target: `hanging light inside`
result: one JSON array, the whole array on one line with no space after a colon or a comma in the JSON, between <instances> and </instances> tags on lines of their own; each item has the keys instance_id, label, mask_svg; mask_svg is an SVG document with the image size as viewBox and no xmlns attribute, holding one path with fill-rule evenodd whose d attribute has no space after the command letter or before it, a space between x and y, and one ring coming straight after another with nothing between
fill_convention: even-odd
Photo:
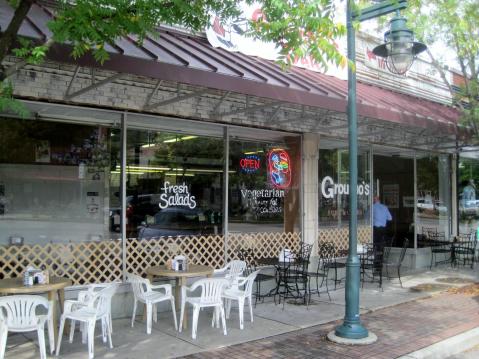
<instances>
[{"instance_id":1,"label":"hanging light inside","mask_svg":"<svg viewBox=\"0 0 479 359\"><path fill-rule=\"evenodd\" d=\"M373 53L378 56L386 59L386 66L390 72L401 75L405 73L409 70L418 54L426 50L427 46L419 42L415 42L413 32L407 28L406 23L407 20L397 14L390 22L390 28L384 35L384 44L380 45L373 49Z\"/></svg>"}]
</instances>

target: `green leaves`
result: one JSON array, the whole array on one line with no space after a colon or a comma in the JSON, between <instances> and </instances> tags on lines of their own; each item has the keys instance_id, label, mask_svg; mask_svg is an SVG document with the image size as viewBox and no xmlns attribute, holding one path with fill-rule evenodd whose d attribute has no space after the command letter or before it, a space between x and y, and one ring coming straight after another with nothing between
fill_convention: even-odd
<instances>
[{"instance_id":1,"label":"green leaves","mask_svg":"<svg viewBox=\"0 0 479 359\"><path fill-rule=\"evenodd\" d=\"M338 51L336 41L339 37L345 35L346 31L345 24L335 23L334 15L335 10L333 1L327 0L262 0L261 5L265 17L261 20L251 23L252 30L248 35L256 38L277 43L281 48L280 52L281 56L280 61L283 65L290 65L302 58L310 58L323 69L327 69L331 63L337 66L343 66L347 63L343 55Z\"/></svg>"},{"instance_id":2,"label":"green leaves","mask_svg":"<svg viewBox=\"0 0 479 359\"><path fill-rule=\"evenodd\" d=\"M48 47L46 44L38 46L34 46L30 40L23 38L19 38L19 42L21 46L20 48L16 48L12 50L13 54L18 57L22 58L28 62L28 63L35 64L41 63L44 60Z\"/></svg>"},{"instance_id":3,"label":"green leaves","mask_svg":"<svg viewBox=\"0 0 479 359\"><path fill-rule=\"evenodd\" d=\"M162 0L76 0L74 7L69 0L60 0L61 7L55 19L48 24L49 28L53 33L55 42L66 43L73 45L72 56L77 58L91 51L98 63L104 63L109 57L106 47L108 44L112 45L116 39L133 35L137 38L138 43L141 43L147 34L156 32L157 27L162 24L179 25L195 30L202 30L208 25L210 12L214 11L224 17L230 17L238 14L237 1L227 0L228 1L199 0L195 1L177 0L166 1Z\"/></svg>"},{"instance_id":4,"label":"green leaves","mask_svg":"<svg viewBox=\"0 0 479 359\"><path fill-rule=\"evenodd\" d=\"M0 112L6 112L10 111L18 115L23 118L28 118L29 112L26 108L23 103L17 100L13 96L13 87L12 83L8 80L0 81Z\"/></svg>"},{"instance_id":5,"label":"green leaves","mask_svg":"<svg viewBox=\"0 0 479 359\"><path fill-rule=\"evenodd\" d=\"M72 56L78 58L90 51L99 63L107 62L109 55L105 48L119 38L134 35L140 44L148 33L154 33L160 24L179 25L195 30L202 30L209 25L210 14L215 13L223 19L239 16L241 1L233 0L220 1L206 0L189 1L185 0L77 0L74 7L70 1L62 0L60 9L55 19L48 24L56 42L67 43L73 45ZM343 66L346 62L336 48L335 39L345 34L345 25L333 23L334 7L332 0L264 0L259 2L265 15L265 20L252 23L252 30L248 35L261 39L277 43L281 48L281 57L283 64L290 64L302 57L310 57L324 68L330 63ZM247 4L254 1L247 0Z\"/></svg>"}]
</instances>

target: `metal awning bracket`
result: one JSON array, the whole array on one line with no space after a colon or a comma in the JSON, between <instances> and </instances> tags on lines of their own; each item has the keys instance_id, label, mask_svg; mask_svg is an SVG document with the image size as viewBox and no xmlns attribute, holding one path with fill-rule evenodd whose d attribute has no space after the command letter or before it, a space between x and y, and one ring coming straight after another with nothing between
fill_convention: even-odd
<instances>
[{"instance_id":1,"label":"metal awning bracket","mask_svg":"<svg viewBox=\"0 0 479 359\"><path fill-rule=\"evenodd\" d=\"M73 98L83 94L97 88L116 80L120 78L125 74L121 73L118 73L112 76L106 78L91 85L81 89L76 92L70 94L69 91L71 88L72 83L73 83L77 76L78 72L77 70L75 73L64 97L65 100L70 100Z\"/></svg>"}]
</instances>

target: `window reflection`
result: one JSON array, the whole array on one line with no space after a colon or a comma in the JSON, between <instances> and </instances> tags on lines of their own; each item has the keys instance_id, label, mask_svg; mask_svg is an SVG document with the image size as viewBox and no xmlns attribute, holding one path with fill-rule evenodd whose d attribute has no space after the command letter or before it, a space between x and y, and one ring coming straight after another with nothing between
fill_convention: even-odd
<instances>
[{"instance_id":1,"label":"window reflection","mask_svg":"<svg viewBox=\"0 0 479 359\"><path fill-rule=\"evenodd\" d=\"M23 238L24 244L45 244L49 242L77 242L91 240L108 239L117 236L112 230L113 226L110 206L119 204L114 194L118 194L118 185L110 181L110 171L112 158L118 158L117 147L111 146L112 140L117 132L103 126L83 125L11 119L0 119L0 213L1 243L9 244L9 237ZM119 227L119 216L116 221Z\"/></svg>"},{"instance_id":2,"label":"window reflection","mask_svg":"<svg viewBox=\"0 0 479 359\"><path fill-rule=\"evenodd\" d=\"M127 236L133 238L148 238L164 236L195 235L202 235L222 233L222 216L223 158L223 139L193 135L154 131L129 130L127 136L127 207L126 211L127 223Z\"/></svg>"},{"instance_id":3,"label":"window reflection","mask_svg":"<svg viewBox=\"0 0 479 359\"><path fill-rule=\"evenodd\" d=\"M458 194L459 224L459 233L469 233L472 231L476 231L479 226L479 212L478 189L477 187L479 183L479 160L472 157L476 154L471 154L467 155L460 155L458 166Z\"/></svg>"},{"instance_id":4,"label":"window reflection","mask_svg":"<svg viewBox=\"0 0 479 359\"><path fill-rule=\"evenodd\" d=\"M416 232L420 234L424 232L423 228L434 228L439 232L443 232L447 237L449 234L450 200L449 157L446 155L425 155L417 157L417 204L416 202L418 228Z\"/></svg>"}]
</instances>

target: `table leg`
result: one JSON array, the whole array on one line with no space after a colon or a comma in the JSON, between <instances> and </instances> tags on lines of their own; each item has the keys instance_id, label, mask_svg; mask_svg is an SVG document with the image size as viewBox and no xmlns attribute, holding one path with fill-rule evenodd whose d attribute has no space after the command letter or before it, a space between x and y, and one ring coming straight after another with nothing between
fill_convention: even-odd
<instances>
[{"instance_id":1,"label":"table leg","mask_svg":"<svg viewBox=\"0 0 479 359\"><path fill-rule=\"evenodd\" d=\"M337 265L334 266L335 271L335 275L334 284L335 282L334 289L336 290L338 280L337 277Z\"/></svg>"},{"instance_id":2,"label":"table leg","mask_svg":"<svg viewBox=\"0 0 479 359\"><path fill-rule=\"evenodd\" d=\"M53 321L54 335L55 343L58 343L56 342L62 338L58 338L58 324L56 312L57 298L57 290L53 290L48 292L48 299L51 303L52 307L51 309Z\"/></svg>"},{"instance_id":3,"label":"table leg","mask_svg":"<svg viewBox=\"0 0 479 359\"><path fill-rule=\"evenodd\" d=\"M65 294L64 289L60 289L59 291L58 289L58 296L60 308L60 312L63 313L64 304L65 298Z\"/></svg>"},{"instance_id":4,"label":"table leg","mask_svg":"<svg viewBox=\"0 0 479 359\"><path fill-rule=\"evenodd\" d=\"M59 304L60 311L60 315L63 314L65 298L65 294L64 289L59 289L57 292ZM69 324L71 323L69 322L65 322L64 328L64 335L66 335L65 333L69 333L70 329Z\"/></svg>"}]
</instances>

